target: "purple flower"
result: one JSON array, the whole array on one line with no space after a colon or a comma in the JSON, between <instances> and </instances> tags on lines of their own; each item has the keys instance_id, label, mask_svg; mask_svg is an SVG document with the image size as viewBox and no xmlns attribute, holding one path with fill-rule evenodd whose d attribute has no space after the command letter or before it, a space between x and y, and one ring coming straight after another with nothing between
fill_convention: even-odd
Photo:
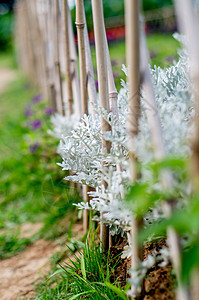
<instances>
[{"instance_id":1,"label":"purple flower","mask_svg":"<svg viewBox=\"0 0 199 300\"><path fill-rule=\"evenodd\" d=\"M43 98L41 94L39 95L38 95L32 98L32 103L34 103L34 104L39 102L42 101L42 97Z\"/></svg>"},{"instance_id":2,"label":"purple flower","mask_svg":"<svg viewBox=\"0 0 199 300\"><path fill-rule=\"evenodd\" d=\"M50 107L48 107L48 109L47 107L45 111L46 115L52 115L54 113L54 109Z\"/></svg>"},{"instance_id":3,"label":"purple flower","mask_svg":"<svg viewBox=\"0 0 199 300\"><path fill-rule=\"evenodd\" d=\"M172 56L168 56L166 59L167 62L173 62L174 61L176 57L174 55Z\"/></svg>"},{"instance_id":4,"label":"purple flower","mask_svg":"<svg viewBox=\"0 0 199 300\"><path fill-rule=\"evenodd\" d=\"M95 81L95 85L97 90L98 90L98 81Z\"/></svg>"},{"instance_id":5,"label":"purple flower","mask_svg":"<svg viewBox=\"0 0 199 300\"><path fill-rule=\"evenodd\" d=\"M113 72L113 76L114 78L118 78L119 77L118 73Z\"/></svg>"},{"instance_id":6,"label":"purple flower","mask_svg":"<svg viewBox=\"0 0 199 300\"><path fill-rule=\"evenodd\" d=\"M42 121L36 120L31 123L33 131L34 130L36 130L41 127L42 123L40 122Z\"/></svg>"},{"instance_id":7,"label":"purple flower","mask_svg":"<svg viewBox=\"0 0 199 300\"><path fill-rule=\"evenodd\" d=\"M26 117L28 117L32 115L33 114L32 110L28 107L27 107L24 114L25 114Z\"/></svg>"},{"instance_id":8,"label":"purple flower","mask_svg":"<svg viewBox=\"0 0 199 300\"><path fill-rule=\"evenodd\" d=\"M112 66L116 66L117 65L117 61L115 60L111 60L111 62Z\"/></svg>"},{"instance_id":9,"label":"purple flower","mask_svg":"<svg viewBox=\"0 0 199 300\"><path fill-rule=\"evenodd\" d=\"M157 55L154 51L150 51L150 58L152 59L156 57L157 57Z\"/></svg>"},{"instance_id":10,"label":"purple flower","mask_svg":"<svg viewBox=\"0 0 199 300\"><path fill-rule=\"evenodd\" d=\"M34 153L37 149L39 145L39 143L37 142L33 143L35 144L30 145L29 149L30 153Z\"/></svg>"}]
</instances>

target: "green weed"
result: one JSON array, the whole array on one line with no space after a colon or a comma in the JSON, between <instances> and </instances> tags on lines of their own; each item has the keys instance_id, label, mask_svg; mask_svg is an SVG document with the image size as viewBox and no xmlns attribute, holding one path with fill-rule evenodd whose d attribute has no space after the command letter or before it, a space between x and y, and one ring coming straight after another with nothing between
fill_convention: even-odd
<instances>
[{"instance_id":1,"label":"green weed","mask_svg":"<svg viewBox=\"0 0 199 300\"><path fill-rule=\"evenodd\" d=\"M85 245L81 251L77 251L69 262L62 265L62 262L59 269L54 269L50 277L46 278L46 280L37 285L36 291L37 295L36 299L76 299L108 299L106 300L115 299L128 299L125 292L120 287L115 276L115 272L121 256L115 257L111 257L110 253L102 253L100 241L95 234L88 237Z\"/></svg>"}]
</instances>

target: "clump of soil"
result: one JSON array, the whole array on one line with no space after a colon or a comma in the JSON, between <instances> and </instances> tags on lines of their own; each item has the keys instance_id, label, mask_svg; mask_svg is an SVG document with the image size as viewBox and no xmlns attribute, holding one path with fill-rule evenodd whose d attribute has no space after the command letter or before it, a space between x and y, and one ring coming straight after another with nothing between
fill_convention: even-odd
<instances>
[{"instance_id":1,"label":"clump of soil","mask_svg":"<svg viewBox=\"0 0 199 300\"><path fill-rule=\"evenodd\" d=\"M175 298L175 294L173 289L174 281L171 275L171 271L172 269L171 265L164 267L158 267L158 266L151 269L148 271L147 276L144 281L144 296L139 299L148 300L174 300Z\"/></svg>"},{"instance_id":2,"label":"clump of soil","mask_svg":"<svg viewBox=\"0 0 199 300\"><path fill-rule=\"evenodd\" d=\"M171 263L165 267L160 267L158 264L149 269L143 283L143 292L141 296L136 299L139 300L175 300L175 291L174 293L175 279L171 274L172 268ZM120 283L121 288L125 286L127 282L129 275L128 273L131 266L131 262L130 258L121 259L120 257L115 273L110 279L112 282L116 281ZM166 242L163 238L162 240L156 241L152 243L147 243L144 248L144 260L150 254L152 254L155 249L158 253L162 247L167 246ZM111 256L114 258L112 263L115 263L118 259L126 243L125 239L119 239L118 243L113 247L111 249Z\"/></svg>"},{"instance_id":3,"label":"clump of soil","mask_svg":"<svg viewBox=\"0 0 199 300\"><path fill-rule=\"evenodd\" d=\"M171 274L172 269L172 265L170 264L165 267L161 267L158 265L153 266L152 268L148 270L146 277L144 280L144 293L142 297L139 299L148 300L175 300L175 295L174 288L175 282L174 278ZM158 253L163 247L167 247L166 240L164 239L160 239L162 240L155 241L151 243L147 243L144 248L144 258L145 258L150 254L152 254L155 249Z\"/></svg>"},{"instance_id":4,"label":"clump of soil","mask_svg":"<svg viewBox=\"0 0 199 300\"><path fill-rule=\"evenodd\" d=\"M131 259L129 258L122 259L121 256L121 254L125 245L127 244L126 240L122 238L120 238L117 243L117 244L110 248L110 254L112 258L111 265L117 264L115 263L118 262L118 264L113 275L112 273L110 277L110 282L117 282L119 283L121 288L125 286L127 282L127 279L129 276L128 272L131 266Z\"/></svg>"}]
</instances>

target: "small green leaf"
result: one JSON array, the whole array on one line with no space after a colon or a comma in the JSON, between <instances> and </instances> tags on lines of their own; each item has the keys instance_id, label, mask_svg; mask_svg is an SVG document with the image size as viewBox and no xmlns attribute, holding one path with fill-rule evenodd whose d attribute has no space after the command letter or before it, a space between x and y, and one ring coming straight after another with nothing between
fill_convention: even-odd
<instances>
[{"instance_id":1,"label":"small green leaf","mask_svg":"<svg viewBox=\"0 0 199 300\"><path fill-rule=\"evenodd\" d=\"M90 293L94 293L97 291L93 290L89 290L91 291L86 291L73 296L69 298L69 300L73 300L78 298L79 297L83 295L87 295L86 294L88 295Z\"/></svg>"},{"instance_id":2,"label":"small green leaf","mask_svg":"<svg viewBox=\"0 0 199 300\"><path fill-rule=\"evenodd\" d=\"M86 280L86 276L85 263L84 256L82 253L81 260L81 268L82 274L84 279Z\"/></svg>"},{"instance_id":3,"label":"small green leaf","mask_svg":"<svg viewBox=\"0 0 199 300\"><path fill-rule=\"evenodd\" d=\"M124 292L119 288L112 284L108 282L105 282L105 285L115 293L121 298L125 300L128 300L128 298L125 292Z\"/></svg>"}]
</instances>

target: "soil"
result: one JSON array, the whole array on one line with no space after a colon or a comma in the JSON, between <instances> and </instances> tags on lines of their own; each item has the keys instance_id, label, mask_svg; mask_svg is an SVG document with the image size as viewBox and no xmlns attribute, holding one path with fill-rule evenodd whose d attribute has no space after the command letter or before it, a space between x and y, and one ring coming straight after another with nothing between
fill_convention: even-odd
<instances>
[{"instance_id":1,"label":"soil","mask_svg":"<svg viewBox=\"0 0 199 300\"><path fill-rule=\"evenodd\" d=\"M30 246L24 251L17 255L8 259L0 261L0 300L15 300L23 296L30 297L33 290L35 284L41 275L48 271L50 267L49 259L55 251L58 251L60 247L50 241L38 240Z\"/></svg>"},{"instance_id":2,"label":"soil","mask_svg":"<svg viewBox=\"0 0 199 300\"><path fill-rule=\"evenodd\" d=\"M13 81L16 77L16 72L13 70L6 68L1 68L0 71L0 93L4 92L4 91L9 83Z\"/></svg>"},{"instance_id":3,"label":"soil","mask_svg":"<svg viewBox=\"0 0 199 300\"><path fill-rule=\"evenodd\" d=\"M143 285L143 292L141 296L136 299L139 300L175 300L175 293L174 289L175 285L175 279L171 274L172 268L171 263L165 267L161 267L157 265L155 265L150 269L148 271L145 279ZM119 263L114 274L110 280L112 282L116 281L119 282L121 287L124 287L126 283L129 276L128 272L131 266L131 262L130 258L126 259L120 259ZM155 250L159 251L163 246L167 246L165 240L161 240L156 242L146 244L144 248L144 259ZM116 245L111 248L111 256L114 257L118 256L121 252L126 243L124 240L120 239ZM111 263L115 263L117 259L116 259Z\"/></svg>"},{"instance_id":4,"label":"soil","mask_svg":"<svg viewBox=\"0 0 199 300\"><path fill-rule=\"evenodd\" d=\"M146 277L144 281L144 295L139 299L148 300L175 300L175 293L174 289L175 285L175 280L173 276L171 274L172 268L171 264L170 264L165 267L161 267L157 265L153 266L150 270L148 270ZM166 242L164 239L155 242L146 244L144 250L144 258L145 258L150 254L152 254L154 250L159 251L162 247L166 246L167 248Z\"/></svg>"},{"instance_id":5,"label":"soil","mask_svg":"<svg viewBox=\"0 0 199 300\"><path fill-rule=\"evenodd\" d=\"M20 236L18 237L23 238L29 238L33 236L35 234L43 227L43 223L25 223L21 226L20 231Z\"/></svg>"},{"instance_id":6,"label":"soil","mask_svg":"<svg viewBox=\"0 0 199 300\"><path fill-rule=\"evenodd\" d=\"M5 260L0 261L0 300L9 300L26 299L30 298L34 299L34 285L40 280L41 276L45 275L50 269L50 258L55 252L60 250L61 246L58 245L51 241L41 239L26 248L26 250L17 255ZM42 224L40 223L34 224L30 223L26 223L22 225L20 237L30 237L34 234L41 228ZM76 224L73 228L73 234L76 240L80 239L83 235L83 231L82 224ZM64 259L65 263L70 261L68 260L73 258L71 257Z\"/></svg>"}]
</instances>

